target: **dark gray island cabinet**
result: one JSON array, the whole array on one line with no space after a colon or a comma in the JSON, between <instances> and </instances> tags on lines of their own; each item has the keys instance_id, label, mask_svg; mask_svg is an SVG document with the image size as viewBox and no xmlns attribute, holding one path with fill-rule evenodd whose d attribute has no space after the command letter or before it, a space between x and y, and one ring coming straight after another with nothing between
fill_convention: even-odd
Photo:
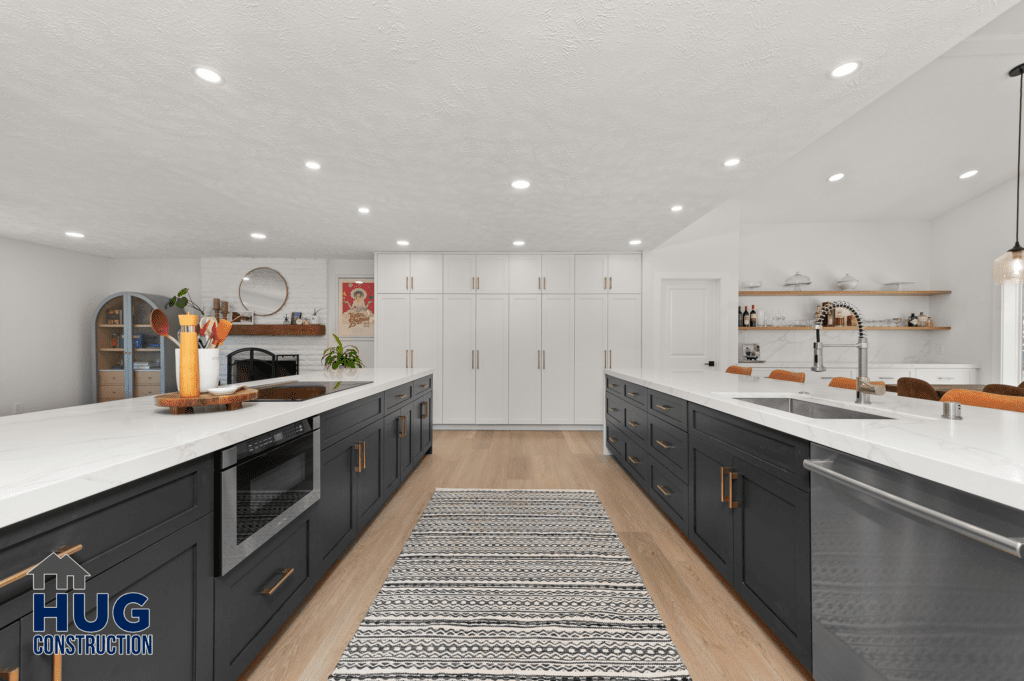
<instances>
[{"instance_id":1,"label":"dark gray island cabinet","mask_svg":"<svg viewBox=\"0 0 1024 681\"><path fill-rule=\"evenodd\" d=\"M810 480L801 463L811 455L809 442L651 389L608 374L606 378L606 445L611 454L745 602L808 669L811 665Z\"/></svg>"},{"instance_id":2,"label":"dark gray island cabinet","mask_svg":"<svg viewBox=\"0 0 1024 681\"><path fill-rule=\"evenodd\" d=\"M431 382L429 377L321 413L321 498L233 569L218 577L218 483L214 455L206 456L0 530L0 679L11 678L16 669L20 681L138 681L232 681L240 675L374 517L432 447ZM44 651L33 627L33 575L10 580L62 548L89 573L85 591L85 622L96 622L97 594L110 593L110 602L129 591L145 595L150 621L143 635L152 635L152 654L61 654L54 647ZM57 580L50 576L41 592L48 606L58 603ZM125 634L111 617L103 629L87 633L111 634L114 646ZM71 617L64 640L80 634ZM42 635L56 634L56 619L50 618ZM75 582L68 580L64 593L72 594Z\"/></svg>"}]
</instances>

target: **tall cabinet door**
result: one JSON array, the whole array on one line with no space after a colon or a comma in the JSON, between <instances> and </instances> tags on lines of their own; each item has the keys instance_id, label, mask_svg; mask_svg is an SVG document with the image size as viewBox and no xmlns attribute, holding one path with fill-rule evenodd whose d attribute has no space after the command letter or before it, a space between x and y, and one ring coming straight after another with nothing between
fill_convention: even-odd
<instances>
[{"instance_id":1,"label":"tall cabinet door","mask_svg":"<svg viewBox=\"0 0 1024 681\"><path fill-rule=\"evenodd\" d=\"M439 254L421 253L414 253L409 255L410 261L410 290L414 293L443 293L443 256Z\"/></svg>"},{"instance_id":2,"label":"tall cabinet door","mask_svg":"<svg viewBox=\"0 0 1024 681\"><path fill-rule=\"evenodd\" d=\"M475 368L476 332L476 295L472 294L444 295L442 376L442 392L444 404L443 424L476 424L476 372Z\"/></svg>"},{"instance_id":3,"label":"tall cabinet door","mask_svg":"<svg viewBox=\"0 0 1024 681\"><path fill-rule=\"evenodd\" d=\"M375 365L379 367L400 368L409 367L410 331L410 296L406 294L377 294L375 300Z\"/></svg>"},{"instance_id":4,"label":"tall cabinet door","mask_svg":"<svg viewBox=\"0 0 1024 681\"><path fill-rule=\"evenodd\" d=\"M445 254L443 260L444 293L470 293L476 291L476 255L470 254Z\"/></svg>"},{"instance_id":5,"label":"tall cabinet door","mask_svg":"<svg viewBox=\"0 0 1024 681\"><path fill-rule=\"evenodd\" d=\"M544 295L543 299L542 350L542 424L569 424L574 422L574 405L575 401L574 378L575 373L574 358L574 295Z\"/></svg>"},{"instance_id":6,"label":"tall cabinet door","mask_svg":"<svg viewBox=\"0 0 1024 681\"><path fill-rule=\"evenodd\" d=\"M608 254L608 274L609 278L608 287L610 293L627 293L640 294L642 290L642 255L638 254Z\"/></svg>"},{"instance_id":7,"label":"tall cabinet door","mask_svg":"<svg viewBox=\"0 0 1024 681\"><path fill-rule=\"evenodd\" d=\"M576 294L595 293L608 293L608 256L596 254L580 254L575 256L574 266L575 270L574 275L575 286L574 290Z\"/></svg>"},{"instance_id":8,"label":"tall cabinet door","mask_svg":"<svg viewBox=\"0 0 1024 681\"><path fill-rule=\"evenodd\" d=\"M387 499L382 472L382 457L384 453L384 421L382 420L361 431L362 465L358 471L354 471L355 476L353 485L355 518L360 531L368 525Z\"/></svg>"},{"instance_id":9,"label":"tall cabinet door","mask_svg":"<svg viewBox=\"0 0 1024 681\"><path fill-rule=\"evenodd\" d=\"M689 439L691 492L693 510L689 538L722 576L732 583L733 553L734 511L722 497L728 497L733 461L733 455L692 435ZM738 489L733 482L734 493Z\"/></svg>"},{"instance_id":10,"label":"tall cabinet door","mask_svg":"<svg viewBox=\"0 0 1024 681\"><path fill-rule=\"evenodd\" d=\"M608 316L607 345L609 352L607 369L641 369L641 296L637 294L610 294L608 298Z\"/></svg>"},{"instance_id":11,"label":"tall cabinet door","mask_svg":"<svg viewBox=\"0 0 1024 681\"><path fill-rule=\"evenodd\" d=\"M575 370L574 383L575 423L600 425L604 422L604 370L607 364L607 347L606 336L608 324L607 306L608 296L603 294L575 295L575 326L574 339L575 349L574 360Z\"/></svg>"},{"instance_id":12,"label":"tall cabinet door","mask_svg":"<svg viewBox=\"0 0 1024 681\"><path fill-rule=\"evenodd\" d=\"M423 294L415 293L410 296L410 367L415 368L434 369L433 390L440 392L442 388L443 338L443 296L439 294ZM436 410L440 414L441 402L437 399Z\"/></svg>"},{"instance_id":13,"label":"tall cabinet door","mask_svg":"<svg viewBox=\"0 0 1024 681\"><path fill-rule=\"evenodd\" d=\"M541 365L542 331L541 294L509 295L509 424L541 424L541 388L542 374ZM540 265L539 256L536 256L538 271Z\"/></svg>"},{"instance_id":14,"label":"tall cabinet door","mask_svg":"<svg viewBox=\"0 0 1024 681\"><path fill-rule=\"evenodd\" d=\"M574 292L574 262L575 256L571 254L544 254L542 258L542 278L543 292L549 294L570 294Z\"/></svg>"},{"instance_id":15,"label":"tall cabinet door","mask_svg":"<svg viewBox=\"0 0 1024 681\"><path fill-rule=\"evenodd\" d=\"M508 349L508 309L509 297L505 295L487 295L481 294L476 296L477 313L476 318L476 424L507 424L509 416Z\"/></svg>"},{"instance_id":16,"label":"tall cabinet door","mask_svg":"<svg viewBox=\"0 0 1024 681\"><path fill-rule=\"evenodd\" d=\"M508 293L508 278L509 256L504 254L495 254L491 255L476 255L477 293Z\"/></svg>"},{"instance_id":17,"label":"tall cabinet door","mask_svg":"<svg viewBox=\"0 0 1024 681\"><path fill-rule=\"evenodd\" d=\"M385 253L377 255L377 264L375 284L375 291L377 295L388 293L404 293L410 291L410 254Z\"/></svg>"},{"instance_id":18,"label":"tall cabinet door","mask_svg":"<svg viewBox=\"0 0 1024 681\"><path fill-rule=\"evenodd\" d=\"M543 273L542 256L538 254L510 254L509 259L509 293L542 293L542 279Z\"/></svg>"}]
</instances>

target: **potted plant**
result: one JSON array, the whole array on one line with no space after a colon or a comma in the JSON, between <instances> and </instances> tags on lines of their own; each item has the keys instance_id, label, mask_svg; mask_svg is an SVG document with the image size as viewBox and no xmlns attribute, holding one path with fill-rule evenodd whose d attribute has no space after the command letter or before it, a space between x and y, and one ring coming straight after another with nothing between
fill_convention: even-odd
<instances>
[{"instance_id":1,"label":"potted plant","mask_svg":"<svg viewBox=\"0 0 1024 681\"><path fill-rule=\"evenodd\" d=\"M363 367L363 363L355 346L345 346L336 334L332 334L337 344L324 350L322 358L322 363L326 372L331 373L337 372L338 369L353 370Z\"/></svg>"}]
</instances>

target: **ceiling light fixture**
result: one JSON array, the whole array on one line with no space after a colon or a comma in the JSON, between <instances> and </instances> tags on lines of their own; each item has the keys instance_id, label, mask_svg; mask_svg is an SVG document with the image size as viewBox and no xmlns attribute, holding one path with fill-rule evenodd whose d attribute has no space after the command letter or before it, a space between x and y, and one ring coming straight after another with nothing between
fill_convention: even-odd
<instances>
[{"instance_id":1,"label":"ceiling light fixture","mask_svg":"<svg viewBox=\"0 0 1024 681\"><path fill-rule=\"evenodd\" d=\"M732 158L725 161L723 165L727 167L732 167L737 166L740 162L740 158Z\"/></svg>"},{"instance_id":2,"label":"ceiling light fixture","mask_svg":"<svg viewBox=\"0 0 1024 681\"><path fill-rule=\"evenodd\" d=\"M841 78L849 75L857 71L860 65L858 62L848 62L834 68L831 72L831 78Z\"/></svg>"},{"instance_id":3,"label":"ceiling light fixture","mask_svg":"<svg viewBox=\"0 0 1024 681\"><path fill-rule=\"evenodd\" d=\"M828 179L829 182L836 182L843 179L845 177L844 173L838 173L831 175Z\"/></svg>"},{"instance_id":4,"label":"ceiling light fixture","mask_svg":"<svg viewBox=\"0 0 1024 681\"><path fill-rule=\"evenodd\" d=\"M250 236L254 239L261 240L266 238L266 235L261 233L252 233Z\"/></svg>"},{"instance_id":5,"label":"ceiling light fixture","mask_svg":"<svg viewBox=\"0 0 1024 681\"><path fill-rule=\"evenodd\" d=\"M368 214L370 211L369 207L358 207L358 212L362 214Z\"/></svg>"},{"instance_id":6,"label":"ceiling light fixture","mask_svg":"<svg viewBox=\"0 0 1024 681\"><path fill-rule=\"evenodd\" d=\"M516 180L511 183L511 186L516 189L525 189L531 186L529 181L520 179L521 180Z\"/></svg>"},{"instance_id":7,"label":"ceiling light fixture","mask_svg":"<svg viewBox=\"0 0 1024 681\"><path fill-rule=\"evenodd\" d=\"M679 212L683 210L683 206L681 205L675 205L671 207L671 211L674 212Z\"/></svg>"},{"instance_id":8,"label":"ceiling light fixture","mask_svg":"<svg viewBox=\"0 0 1024 681\"><path fill-rule=\"evenodd\" d=\"M209 83L215 84L219 84L223 82L223 78L216 72L211 69L204 67L195 67L192 72L199 78Z\"/></svg>"},{"instance_id":9,"label":"ceiling light fixture","mask_svg":"<svg viewBox=\"0 0 1024 681\"><path fill-rule=\"evenodd\" d=\"M1024 249L1019 242L1020 208L1021 156L1022 127L1024 127L1024 74L1024 63L1016 67L1009 72L1010 77L1021 77L1018 125L1017 191L1016 210L1016 235L1014 247L996 259L993 268L993 278L996 283L1003 284L1018 284L1024 282Z\"/></svg>"},{"instance_id":10,"label":"ceiling light fixture","mask_svg":"<svg viewBox=\"0 0 1024 681\"><path fill-rule=\"evenodd\" d=\"M304 164L307 169L314 170L318 170L321 168L321 164L313 160L309 160Z\"/></svg>"},{"instance_id":11,"label":"ceiling light fixture","mask_svg":"<svg viewBox=\"0 0 1024 681\"><path fill-rule=\"evenodd\" d=\"M399 240L395 243L400 246L408 246L409 242L405 240Z\"/></svg>"},{"instance_id":12,"label":"ceiling light fixture","mask_svg":"<svg viewBox=\"0 0 1024 681\"><path fill-rule=\"evenodd\" d=\"M959 175L959 179L968 179L978 174L979 170L973 169L975 170L970 170L963 173Z\"/></svg>"},{"instance_id":13,"label":"ceiling light fixture","mask_svg":"<svg viewBox=\"0 0 1024 681\"><path fill-rule=\"evenodd\" d=\"M78 238L84 238L84 234L75 232L65 232L65 235L69 237Z\"/></svg>"},{"instance_id":14,"label":"ceiling light fixture","mask_svg":"<svg viewBox=\"0 0 1024 681\"><path fill-rule=\"evenodd\" d=\"M633 240L629 241L629 244L634 246L639 245L643 242L642 241L638 239Z\"/></svg>"},{"instance_id":15,"label":"ceiling light fixture","mask_svg":"<svg viewBox=\"0 0 1024 681\"><path fill-rule=\"evenodd\" d=\"M515 241L513 243L514 246L524 246L526 242L519 240Z\"/></svg>"}]
</instances>

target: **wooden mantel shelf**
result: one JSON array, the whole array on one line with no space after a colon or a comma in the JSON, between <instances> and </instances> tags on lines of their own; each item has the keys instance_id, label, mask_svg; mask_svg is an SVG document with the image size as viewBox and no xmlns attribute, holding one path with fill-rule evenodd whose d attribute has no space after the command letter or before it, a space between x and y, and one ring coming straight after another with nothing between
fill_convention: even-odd
<instances>
[{"instance_id":1,"label":"wooden mantel shelf","mask_svg":"<svg viewBox=\"0 0 1024 681\"><path fill-rule=\"evenodd\" d=\"M903 326L866 326L864 330L879 331L938 331L951 330L951 327L947 326L915 327ZM813 326L759 326L757 327L738 327L738 331L764 331L773 330L778 331L801 330L814 330ZM851 327L823 327L822 331L857 331L857 326Z\"/></svg>"},{"instance_id":2,"label":"wooden mantel shelf","mask_svg":"<svg viewBox=\"0 0 1024 681\"><path fill-rule=\"evenodd\" d=\"M820 291L802 290L798 291L790 290L777 291L769 290L740 290L738 296L813 296L817 297L828 296L846 297L851 296L898 296L905 297L950 295L952 291L944 290L856 290L844 291L840 290Z\"/></svg>"},{"instance_id":3,"label":"wooden mantel shelf","mask_svg":"<svg viewBox=\"0 0 1024 681\"><path fill-rule=\"evenodd\" d=\"M230 336L326 336L326 325L301 325L279 324L235 324L231 327Z\"/></svg>"}]
</instances>

